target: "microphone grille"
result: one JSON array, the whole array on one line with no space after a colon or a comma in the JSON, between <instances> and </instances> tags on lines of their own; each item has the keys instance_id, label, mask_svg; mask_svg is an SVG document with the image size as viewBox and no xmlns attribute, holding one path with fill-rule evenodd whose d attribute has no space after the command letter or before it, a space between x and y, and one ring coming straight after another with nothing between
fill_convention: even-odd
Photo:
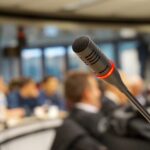
<instances>
[{"instance_id":1,"label":"microphone grille","mask_svg":"<svg viewBox=\"0 0 150 150\"><path fill-rule=\"evenodd\" d=\"M82 36L78 38L73 42L72 48L74 52L78 53L82 51L87 48L88 44L89 44L90 38L87 36Z\"/></svg>"}]
</instances>

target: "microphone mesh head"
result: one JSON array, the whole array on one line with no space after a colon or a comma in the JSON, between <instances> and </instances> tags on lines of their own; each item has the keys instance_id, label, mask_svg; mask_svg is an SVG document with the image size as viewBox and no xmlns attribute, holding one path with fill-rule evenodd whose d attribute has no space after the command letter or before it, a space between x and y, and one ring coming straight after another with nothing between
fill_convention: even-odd
<instances>
[{"instance_id":1,"label":"microphone mesh head","mask_svg":"<svg viewBox=\"0 0 150 150\"><path fill-rule=\"evenodd\" d=\"M78 38L73 42L72 48L74 52L78 53L82 51L87 48L90 40L91 39L87 36L82 36Z\"/></svg>"}]
</instances>

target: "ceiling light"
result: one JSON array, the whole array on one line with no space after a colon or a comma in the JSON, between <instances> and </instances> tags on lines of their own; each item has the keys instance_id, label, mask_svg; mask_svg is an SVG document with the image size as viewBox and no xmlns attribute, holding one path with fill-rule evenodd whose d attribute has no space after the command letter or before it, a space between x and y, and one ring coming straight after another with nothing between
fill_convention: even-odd
<instances>
[{"instance_id":1,"label":"ceiling light","mask_svg":"<svg viewBox=\"0 0 150 150\"><path fill-rule=\"evenodd\" d=\"M137 32L133 29L127 28L123 28L122 30L121 28L120 35L121 37L126 38L132 38L136 36L137 34Z\"/></svg>"}]
</instances>

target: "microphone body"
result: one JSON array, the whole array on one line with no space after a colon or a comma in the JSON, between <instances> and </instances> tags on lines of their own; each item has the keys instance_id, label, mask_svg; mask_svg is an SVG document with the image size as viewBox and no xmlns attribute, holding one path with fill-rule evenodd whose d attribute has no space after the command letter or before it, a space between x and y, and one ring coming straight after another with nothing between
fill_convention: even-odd
<instances>
[{"instance_id":1,"label":"microphone body","mask_svg":"<svg viewBox=\"0 0 150 150\"><path fill-rule=\"evenodd\" d=\"M96 75L98 77L115 86L128 97L131 103L133 104L149 123L150 123L150 115L144 108L129 91L122 81L119 73L115 67L115 66L100 50L91 39L87 36L84 36L77 38L74 42L72 46L73 50L80 58L83 62L91 68Z\"/></svg>"}]
</instances>

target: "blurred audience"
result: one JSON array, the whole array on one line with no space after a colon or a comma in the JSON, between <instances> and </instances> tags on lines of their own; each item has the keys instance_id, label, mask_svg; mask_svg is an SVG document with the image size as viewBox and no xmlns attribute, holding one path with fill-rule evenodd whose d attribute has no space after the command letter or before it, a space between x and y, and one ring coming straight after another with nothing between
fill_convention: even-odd
<instances>
[{"instance_id":1,"label":"blurred audience","mask_svg":"<svg viewBox=\"0 0 150 150\"><path fill-rule=\"evenodd\" d=\"M99 86L97 81L93 75L93 74L84 73L80 72L73 72L71 73L70 73L65 82L65 94L67 101L67 103L70 109L70 113L69 118L70 118L80 125L83 128L94 138L100 141L101 143L101 138L102 134L106 132L107 128L107 125L108 121L105 117L100 111L102 106L101 103L100 99L101 95L101 91L99 90ZM102 147L104 147L103 144Z\"/></svg>"},{"instance_id":2,"label":"blurred audience","mask_svg":"<svg viewBox=\"0 0 150 150\"><path fill-rule=\"evenodd\" d=\"M20 113L22 113L22 115L27 115L27 116L32 114L35 107L41 104L40 103L38 100L39 92L36 86L36 84L32 79L28 78L22 78L20 82L20 85L19 90L15 90L9 93L8 96L8 108L11 109L16 109L16 108L20 109Z\"/></svg>"},{"instance_id":3,"label":"blurred audience","mask_svg":"<svg viewBox=\"0 0 150 150\"><path fill-rule=\"evenodd\" d=\"M90 140L90 144L98 146L98 150L107 149L103 144L102 138L104 137L105 133L110 133L110 129L113 134L118 134L122 136L126 136L135 137L135 136L142 137L149 139L149 132L145 132L145 125L149 130L149 127L143 118L134 107L129 103L128 98L115 87L101 80L97 80L93 74L81 72L71 72L67 77L64 84L64 90L66 102L60 93L59 84L60 84L57 78L53 76L48 76L43 79L39 88L32 79L28 78L17 78L12 80L9 84L9 86L6 85L2 77L0 77L0 122L5 122L6 120L10 120L14 118L22 118L28 116L35 115L36 117L47 118L55 118L60 117L61 112L65 110L69 110L69 115L66 119L62 127L65 128L75 128L74 132L68 134L68 137L76 135L76 127L80 129L81 133L87 136L87 141ZM149 91L149 87L145 91L144 83L143 79L136 75L128 77L124 72L120 71L121 77L124 82L131 92L137 99L145 108L150 110ZM83 138L83 145L87 145ZM69 125L71 120L71 126ZM98 145L96 144L98 139Z\"/></svg>"},{"instance_id":4,"label":"blurred audience","mask_svg":"<svg viewBox=\"0 0 150 150\"><path fill-rule=\"evenodd\" d=\"M58 79L56 77L52 76L48 76L44 78L41 84L41 88L40 99L41 105L44 105L50 107L48 106L53 106L53 105L58 107L61 110L66 110L64 98L58 93L59 83Z\"/></svg>"}]
</instances>

